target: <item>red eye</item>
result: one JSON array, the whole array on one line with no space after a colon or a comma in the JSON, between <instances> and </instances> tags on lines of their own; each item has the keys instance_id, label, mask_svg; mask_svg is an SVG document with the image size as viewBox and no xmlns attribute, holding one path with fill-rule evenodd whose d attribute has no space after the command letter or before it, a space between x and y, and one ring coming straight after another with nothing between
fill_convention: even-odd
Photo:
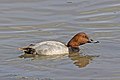
<instances>
[{"instance_id":1,"label":"red eye","mask_svg":"<svg viewBox=\"0 0 120 80\"><path fill-rule=\"evenodd\" d=\"M86 39L89 39L88 36L85 36Z\"/></svg>"}]
</instances>

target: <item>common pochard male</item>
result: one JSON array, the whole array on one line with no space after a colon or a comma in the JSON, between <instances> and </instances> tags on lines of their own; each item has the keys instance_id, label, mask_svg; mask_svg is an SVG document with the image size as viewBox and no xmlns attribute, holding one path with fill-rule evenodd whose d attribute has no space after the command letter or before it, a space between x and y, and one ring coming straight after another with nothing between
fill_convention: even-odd
<instances>
[{"instance_id":1,"label":"common pochard male","mask_svg":"<svg viewBox=\"0 0 120 80\"><path fill-rule=\"evenodd\" d=\"M73 37L67 44L67 45L61 42L55 41L44 41L39 43L33 44L31 44L25 47L19 48L20 51L21 49L24 53L29 54L44 55L56 55L65 54L69 54L71 52L79 52L80 48L79 50L79 46L87 43L99 43L99 41L94 41L91 39L89 39L88 35L86 33L82 32L78 33L74 36Z\"/></svg>"}]
</instances>

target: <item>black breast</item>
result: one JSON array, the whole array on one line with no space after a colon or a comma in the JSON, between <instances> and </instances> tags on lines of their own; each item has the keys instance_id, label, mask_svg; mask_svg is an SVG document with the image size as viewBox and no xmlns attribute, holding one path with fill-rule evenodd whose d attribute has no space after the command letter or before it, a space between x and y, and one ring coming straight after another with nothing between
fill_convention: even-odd
<instances>
[{"instance_id":1,"label":"black breast","mask_svg":"<svg viewBox=\"0 0 120 80\"><path fill-rule=\"evenodd\" d=\"M76 53L80 51L79 47L69 47L69 53Z\"/></svg>"}]
</instances>

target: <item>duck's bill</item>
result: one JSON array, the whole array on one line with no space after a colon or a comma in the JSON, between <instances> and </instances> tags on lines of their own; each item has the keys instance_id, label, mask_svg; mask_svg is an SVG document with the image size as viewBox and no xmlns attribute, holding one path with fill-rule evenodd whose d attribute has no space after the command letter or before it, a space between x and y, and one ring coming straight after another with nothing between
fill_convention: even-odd
<instances>
[{"instance_id":1,"label":"duck's bill","mask_svg":"<svg viewBox=\"0 0 120 80\"><path fill-rule=\"evenodd\" d=\"M92 39L91 39L87 42L90 43L99 43L99 41L95 41Z\"/></svg>"}]
</instances>

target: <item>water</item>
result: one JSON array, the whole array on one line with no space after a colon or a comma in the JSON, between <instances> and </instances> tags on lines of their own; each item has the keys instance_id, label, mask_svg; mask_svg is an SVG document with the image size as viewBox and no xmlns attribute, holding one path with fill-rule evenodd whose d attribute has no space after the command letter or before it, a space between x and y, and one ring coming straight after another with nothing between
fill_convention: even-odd
<instances>
[{"instance_id":1,"label":"water","mask_svg":"<svg viewBox=\"0 0 120 80\"><path fill-rule=\"evenodd\" d=\"M9 0L1 0L0 3L0 79L3 80L120 80L120 44L120 0L63 0ZM65 55L61 56L52 56L54 57L48 56L44 57L44 56L37 58L27 58L25 59L17 57L23 54L17 48L27 45L31 43L34 43L46 40L55 40L67 43L71 38L74 35L79 32L86 32L92 38L101 42L98 44L88 44L81 46L81 51L82 55L78 54Z\"/></svg>"}]
</instances>

